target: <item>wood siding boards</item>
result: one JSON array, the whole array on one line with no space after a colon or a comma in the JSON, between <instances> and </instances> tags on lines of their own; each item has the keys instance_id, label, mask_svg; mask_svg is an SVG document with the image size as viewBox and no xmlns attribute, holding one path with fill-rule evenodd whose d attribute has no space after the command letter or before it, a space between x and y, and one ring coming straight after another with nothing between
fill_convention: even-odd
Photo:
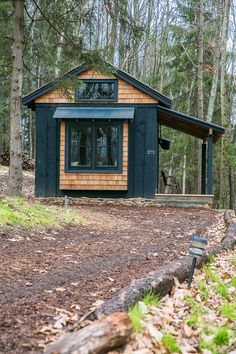
<instances>
[{"instance_id":1,"label":"wood siding boards","mask_svg":"<svg viewBox=\"0 0 236 354\"><path fill-rule=\"evenodd\" d=\"M48 124L47 128L48 132L48 137L47 158L47 196L52 196L56 195L56 191L57 171L57 128L58 122L54 122L51 118L54 113L55 109L54 107L50 107L49 109L48 107Z\"/></svg>"},{"instance_id":2,"label":"wood siding boards","mask_svg":"<svg viewBox=\"0 0 236 354\"><path fill-rule=\"evenodd\" d=\"M35 183L35 197L56 196L56 183L55 185L57 171L56 170L56 125L54 121L48 120L54 110L52 107L38 107L36 111L36 160Z\"/></svg>"},{"instance_id":3,"label":"wood siding boards","mask_svg":"<svg viewBox=\"0 0 236 354\"><path fill-rule=\"evenodd\" d=\"M46 176L47 171L46 167L47 161L47 113L45 108L41 107L36 109L36 151L35 162L36 166L35 175L35 197L42 197L46 196L46 185L47 181Z\"/></svg>"},{"instance_id":4,"label":"wood siding boards","mask_svg":"<svg viewBox=\"0 0 236 354\"><path fill-rule=\"evenodd\" d=\"M135 103L133 104L141 103L145 103L151 104L153 103L158 104L158 101L147 94L144 93L125 81L121 79L117 79L118 81L118 99L117 103ZM73 97L70 99L57 89L58 90L53 90L43 95L35 100L35 103L73 103L75 102ZM104 75L92 70L87 70L78 76L79 79L110 79L115 77L113 76ZM90 101L82 103L89 104L98 104L100 101L95 101L93 102Z\"/></svg>"},{"instance_id":5,"label":"wood siding boards","mask_svg":"<svg viewBox=\"0 0 236 354\"><path fill-rule=\"evenodd\" d=\"M154 198L156 188L157 174L157 157L158 153L157 138L157 112L155 107L136 107L135 114L135 119L130 123L131 127L129 137L129 197L139 197Z\"/></svg>"},{"instance_id":6,"label":"wood siding boards","mask_svg":"<svg viewBox=\"0 0 236 354\"><path fill-rule=\"evenodd\" d=\"M157 153L158 155L157 148L158 148L157 143L158 142L157 137L157 114L156 109L148 108L146 106L145 111L145 152L144 150L145 156L145 166L144 189L144 196L148 198L152 198L156 191L157 169Z\"/></svg>"},{"instance_id":7,"label":"wood siding boards","mask_svg":"<svg viewBox=\"0 0 236 354\"><path fill-rule=\"evenodd\" d=\"M57 195L57 179L58 169L57 165L58 153L57 141L58 129L58 121L51 119L55 109L54 107L38 107L36 110L36 161L35 184L35 193L36 197L54 196Z\"/></svg>"},{"instance_id":8,"label":"wood siding boards","mask_svg":"<svg viewBox=\"0 0 236 354\"><path fill-rule=\"evenodd\" d=\"M60 156L60 149L64 152L65 137L64 133L60 134L60 125L64 123L52 118L52 117L57 106L39 105L36 110L36 182L35 191L36 197L58 196L62 196L66 194L70 196L113 197L141 197L154 198L155 194L157 175L157 166L158 146L156 146L156 141L157 130L156 107L152 106L135 106L135 115L133 121L125 122L123 142L123 174L105 174L69 173L65 174L64 163L64 157ZM61 189L59 178L61 180L60 171L65 178L66 189ZM74 188L80 175L81 183L80 189ZM147 150L156 150L156 154L151 153L147 154ZM93 176L99 177L96 181ZM63 139L63 145L59 141Z\"/></svg>"},{"instance_id":9,"label":"wood siding boards","mask_svg":"<svg viewBox=\"0 0 236 354\"><path fill-rule=\"evenodd\" d=\"M128 123L126 122L123 123L123 129L122 168L122 173L94 173L65 172L65 148L66 140L65 123L63 120L60 124L60 184L59 186L60 190L103 190L124 191L128 189Z\"/></svg>"},{"instance_id":10,"label":"wood siding boards","mask_svg":"<svg viewBox=\"0 0 236 354\"><path fill-rule=\"evenodd\" d=\"M133 87L139 90L138 91L148 95L148 96L153 98L156 102L158 101L161 106L167 107L171 108L171 99L162 94L144 83L136 79L129 74L123 71L116 68L110 64L106 63L107 66L113 74L101 75L103 74L97 73L94 69L92 70L87 68L86 65L80 65L64 74L61 78L70 79L76 77L85 72L89 72L92 73L92 78L100 77L105 78L110 77L108 78L114 77L131 84L132 88ZM35 100L39 98L43 95L48 93L51 91L56 90L59 82L55 81L47 84L34 91L23 97L22 101L23 105L27 106L34 110L35 110Z\"/></svg>"}]
</instances>

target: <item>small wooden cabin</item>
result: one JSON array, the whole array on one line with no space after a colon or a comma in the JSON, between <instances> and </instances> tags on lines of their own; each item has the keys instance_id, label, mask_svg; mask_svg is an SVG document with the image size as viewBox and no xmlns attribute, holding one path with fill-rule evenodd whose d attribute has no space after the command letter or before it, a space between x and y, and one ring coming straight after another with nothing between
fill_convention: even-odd
<instances>
[{"instance_id":1,"label":"small wooden cabin","mask_svg":"<svg viewBox=\"0 0 236 354\"><path fill-rule=\"evenodd\" d=\"M158 190L159 162L159 126L163 125L194 136L202 140L202 194L212 194L212 143L216 141L224 131L222 127L182 114L171 109L171 100L123 71L112 68L112 74L102 74L93 69L82 65L65 74L65 79L76 77L84 83L70 98L53 82L42 87L24 97L22 103L36 112L36 166L35 193L36 197L62 196L119 197L137 197L154 198Z\"/></svg>"}]
</instances>

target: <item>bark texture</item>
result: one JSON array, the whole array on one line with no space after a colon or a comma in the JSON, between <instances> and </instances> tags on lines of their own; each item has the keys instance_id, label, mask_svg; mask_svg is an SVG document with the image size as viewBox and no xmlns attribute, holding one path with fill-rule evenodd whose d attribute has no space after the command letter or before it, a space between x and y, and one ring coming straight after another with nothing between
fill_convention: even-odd
<instances>
[{"instance_id":1,"label":"bark texture","mask_svg":"<svg viewBox=\"0 0 236 354\"><path fill-rule=\"evenodd\" d=\"M203 115L204 111L203 106L203 55L204 51L203 36L204 16L204 9L203 0L199 0L198 11L198 58L197 73L198 93L198 117L199 119L203 119Z\"/></svg>"},{"instance_id":2,"label":"bark texture","mask_svg":"<svg viewBox=\"0 0 236 354\"><path fill-rule=\"evenodd\" d=\"M211 90L208 104L207 117L207 122L212 123L213 113L215 105L217 94L218 74L219 72L220 52L220 41L221 29L222 9L222 0L218 0L217 5L217 9L216 30L216 36L215 41L214 56L213 61L214 59L213 66L213 74L212 79Z\"/></svg>"},{"instance_id":3,"label":"bark texture","mask_svg":"<svg viewBox=\"0 0 236 354\"><path fill-rule=\"evenodd\" d=\"M220 86L220 96L221 118L221 125L226 128L226 132L222 135L221 142L221 147L220 170L220 183L219 204L220 208L226 208L227 202L227 185L228 177L227 154L227 142L229 139L229 131L228 127L229 123L227 116L226 97L226 44L228 25L230 4L230 0L226 0L224 4L224 10L222 27L221 48L220 79L221 77Z\"/></svg>"},{"instance_id":4,"label":"bark texture","mask_svg":"<svg viewBox=\"0 0 236 354\"><path fill-rule=\"evenodd\" d=\"M84 328L74 333L66 333L60 337L57 341L48 347L48 350L46 350L46 354L56 354L54 353L67 354L73 353L80 354L102 354L107 352L113 349L121 346L127 342L132 332L132 325L130 320L127 314L123 313L114 313L102 320L96 322L91 325Z\"/></svg>"},{"instance_id":5,"label":"bark texture","mask_svg":"<svg viewBox=\"0 0 236 354\"><path fill-rule=\"evenodd\" d=\"M24 1L13 0L14 14L14 27L12 53L13 63L11 91L10 108L10 163L9 174L8 195L22 195L22 142L21 119L21 104L22 86L23 64L23 42L24 36L23 32L24 12Z\"/></svg>"},{"instance_id":6,"label":"bark texture","mask_svg":"<svg viewBox=\"0 0 236 354\"><path fill-rule=\"evenodd\" d=\"M204 4L203 0L199 0L198 9L198 55L197 76L198 100L197 102L198 118L203 120L204 112L203 91L203 63L204 57L203 59L204 51L203 33L204 23ZM201 192L201 145L202 145L200 140L198 140L198 194L202 193Z\"/></svg>"}]
</instances>

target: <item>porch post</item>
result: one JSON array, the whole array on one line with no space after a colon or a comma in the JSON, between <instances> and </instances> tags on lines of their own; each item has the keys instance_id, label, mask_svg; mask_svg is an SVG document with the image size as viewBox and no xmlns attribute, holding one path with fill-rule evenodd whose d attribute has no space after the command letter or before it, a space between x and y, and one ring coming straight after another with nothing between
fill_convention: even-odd
<instances>
[{"instance_id":1,"label":"porch post","mask_svg":"<svg viewBox=\"0 0 236 354\"><path fill-rule=\"evenodd\" d=\"M157 136L156 140L157 138L156 145L156 165L157 169L156 180L156 191L155 191L157 194L160 193L160 187L159 174L160 170L159 172L160 167L159 162L160 164L159 151L159 136L161 128L160 124L159 126L158 112L157 115Z\"/></svg>"},{"instance_id":2,"label":"porch post","mask_svg":"<svg viewBox=\"0 0 236 354\"><path fill-rule=\"evenodd\" d=\"M213 140L212 131L213 130L209 129L208 143L207 158L207 192L208 194L212 194L212 150Z\"/></svg>"},{"instance_id":3,"label":"porch post","mask_svg":"<svg viewBox=\"0 0 236 354\"><path fill-rule=\"evenodd\" d=\"M201 194L206 194L206 143L207 142L203 141L202 146L202 157L201 180Z\"/></svg>"}]
</instances>

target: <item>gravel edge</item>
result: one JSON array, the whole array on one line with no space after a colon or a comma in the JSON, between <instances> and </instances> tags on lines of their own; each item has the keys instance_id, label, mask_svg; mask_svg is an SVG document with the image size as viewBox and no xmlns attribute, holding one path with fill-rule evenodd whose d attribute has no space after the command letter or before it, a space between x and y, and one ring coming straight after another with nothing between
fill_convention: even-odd
<instances>
[{"instance_id":1,"label":"gravel edge","mask_svg":"<svg viewBox=\"0 0 236 354\"><path fill-rule=\"evenodd\" d=\"M143 278L133 280L130 285L125 287L121 290L112 298L108 300L98 307L94 315L97 319L101 314L108 315L115 312L127 312L131 306L135 305L140 300L150 291L157 293L161 297L162 297L169 293L174 285L174 278L177 278L180 283L188 279L192 262L192 258L189 256L185 256L181 260L171 263L167 266L160 267L156 270L149 273ZM227 227L225 234L219 245L210 248L207 255L198 263L198 267L207 262L211 255L215 255L227 250L234 248L236 241L236 224L235 220L232 220L229 212L225 212L225 220Z\"/></svg>"}]
</instances>

